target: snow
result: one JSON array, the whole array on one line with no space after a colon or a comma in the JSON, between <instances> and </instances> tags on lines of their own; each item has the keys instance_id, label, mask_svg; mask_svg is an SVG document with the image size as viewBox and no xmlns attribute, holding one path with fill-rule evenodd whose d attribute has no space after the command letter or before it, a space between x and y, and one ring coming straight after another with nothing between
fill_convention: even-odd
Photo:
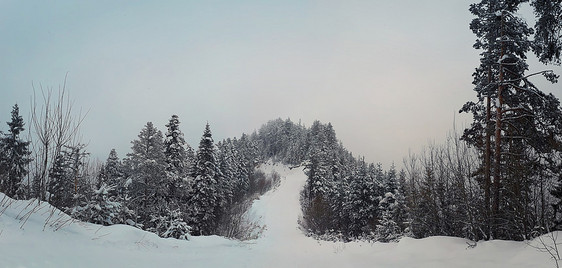
<instances>
[{"instance_id":1,"label":"snow","mask_svg":"<svg viewBox=\"0 0 562 268\"><path fill-rule=\"evenodd\" d=\"M506 54L502 56L498 61L499 64L500 62L500 64L505 60L509 58L509 55Z\"/></svg>"},{"instance_id":2,"label":"snow","mask_svg":"<svg viewBox=\"0 0 562 268\"><path fill-rule=\"evenodd\" d=\"M307 179L301 169L290 169L285 166L268 164L261 167L266 173L276 170L281 176L281 184L273 191L267 193L254 203L248 215L267 227L259 239L240 242L216 236L193 237L188 241L160 238L154 234L125 225L115 225L107 227L75 221L45 203L38 206L36 201L14 201L0 194L0 267L438 267L556 267L548 254L541 252L524 242L500 241L487 241L479 243L472 249L464 239L448 237L434 237L423 239L404 238L398 243L379 243L357 242L348 243L317 241L304 235L297 225L300 212L299 193Z\"/></svg>"}]
</instances>

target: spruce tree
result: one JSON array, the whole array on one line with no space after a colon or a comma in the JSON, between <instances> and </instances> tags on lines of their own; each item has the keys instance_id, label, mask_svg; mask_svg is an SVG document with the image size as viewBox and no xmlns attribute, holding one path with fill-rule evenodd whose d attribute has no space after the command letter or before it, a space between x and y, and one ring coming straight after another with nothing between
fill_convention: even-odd
<instances>
[{"instance_id":1,"label":"spruce tree","mask_svg":"<svg viewBox=\"0 0 562 268\"><path fill-rule=\"evenodd\" d=\"M376 231L377 235L377 240L383 242L388 242L397 240L400 236L401 232L400 228L398 224L395 220L394 214L396 214L398 204L394 194L395 193L387 192L381 200L380 200L378 209L380 210L380 218L378 222Z\"/></svg>"},{"instance_id":2,"label":"spruce tree","mask_svg":"<svg viewBox=\"0 0 562 268\"><path fill-rule=\"evenodd\" d=\"M17 104L13 106L11 114L11 121L7 123L9 127L8 133L0 137L0 149L2 153L0 155L0 191L13 198L25 198L25 189L23 186L23 179L28 173L27 165L31 161L29 147L30 142L22 140L20 136L24 129L24 123L23 119L19 114L19 108Z\"/></svg>"},{"instance_id":3,"label":"spruce tree","mask_svg":"<svg viewBox=\"0 0 562 268\"><path fill-rule=\"evenodd\" d=\"M47 201L56 208L63 210L72 206L74 190L74 184L71 171L71 164L67 151L63 151L57 155L53 164L49 172L49 179L47 189L49 194Z\"/></svg>"},{"instance_id":4,"label":"spruce tree","mask_svg":"<svg viewBox=\"0 0 562 268\"><path fill-rule=\"evenodd\" d=\"M232 204L235 194L241 194L236 192L238 189L237 167L238 165L236 157L236 153L231 139L226 140L218 144L218 154L217 158L220 171L222 175L222 182L219 186L221 192L223 197L228 205ZM241 197L240 195L237 197Z\"/></svg>"},{"instance_id":5,"label":"spruce tree","mask_svg":"<svg viewBox=\"0 0 562 268\"><path fill-rule=\"evenodd\" d=\"M190 200L191 211L190 220L194 235L207 235L212 234L216 226L216 221L219 217L218 213L220 206L224 204L224 198L221 194L219 184L222 183L222 175L217 161L216 150L209 124L207 123L202 137L199 146L195 159L195 163L193 168L191 185Z\"/></svg>"},{"instance_id":6,"label":"spruce tree","mask_svg":"<svg viewBox=\"0 0 562 268\"><path fill-rule=\"evenodd\" d=\"M104 169L105 172L107 185L115 187L121 187L123 183L123 175L124 177L122 164L115 149L111 149L105 164Z\"/></svg>"},{"instance_id":7,"label":"spruce tree","mask_svg":"<svg viewBox=\"0 0 562 268\"><path fill-rule=\"evenodd\" d=\"M96 224L109 225L126 223L130 224L134 224L134 216L133 212L125 206L118 200L110 196L110 192L115 192L112 186L102 183L101 186L97 187L93 190L90 198L80 206L73 207L72 216L78 219Z\"/></svg>"},{"instance_id":8,"label":"spruce tree","mask_svg":"<svg viewBox=\"0 0 562 268\"><path fill-rule=\"evenodd\" d=\"M190 146L185 142L183 134L179 128L180 121L177 115L173 115L166 126L167 127L167 131L165 135L164 147L165 147L164 153L166 164L166 170L168 189L167 199L170 203L173 200L179 199L185 189L184 185L182 184L182 180L186 175L189 167L189 163L191 160L187 148Z\"/></svg>"},{"instance_id":9,"label":"spruce tree","mask_svg":"<svg viewBox=\"0 0 562 268\"><path fill-rule=\"evenodd\" d=\"M159 215L166 210L166 203L164 199L168 192L166 181L165 170L164 146L162 133L150 122L148 122L138 136L137 140L132 141L132 152L128 154L128 158L126 162L130 171L129 175L132 183L131 188L131 198L133 203L131 209L136 210L140 223L145 224L146 229L150 227L150 222L151 216Z\"/></svg>"},{"instance_id":10,"label":"spruce tree","mask_svg":"<svg viewBox=\"0 0 562 268\"><path fill-rule=\"evenodd\" d=\"M377 221L379 217L379 203L382 195L381 179L382 181L382 171L380 166L368 165L361 159L355 172L349 179L349 193L345 195L344 200L343 209L347 216L348 222L347 231L350 236L354 237L358 237L369 234L375 231Z\"/></svg>"}]
</instances>

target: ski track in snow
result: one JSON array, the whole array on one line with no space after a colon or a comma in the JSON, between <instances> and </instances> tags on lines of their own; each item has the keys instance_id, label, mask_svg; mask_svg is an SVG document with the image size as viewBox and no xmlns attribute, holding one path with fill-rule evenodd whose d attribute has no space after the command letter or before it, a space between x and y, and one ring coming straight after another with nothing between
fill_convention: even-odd
<instances>
[{"instance_id":1,"label":"ski track in snow","mask_svg":"<svg viewBox=\"0 0 562 268\"><path fill-rule=\"evenodd\" d=\"M107 227L81 222L68 222L60 231L48 225L44 228L45 220L52 211L47 204L31 215L22 228L21 216L33 206L26 207L30 201L16 201L4 202L4 195L0 193L0 268L7 267L392 267L555 267L548 255L528 246L525 242L497 241L480 242L475 248L469 249L465 239L446 237L435 237L420 239L403 238L399 243L337 242L318 241L305 236L298 227L298 220L301 214L299 196L307 178L300 167L290 170L287 166L266 164L260 168L268 174L275 169L281 176L281 182L277 189L269 192L254 202L249 214L268 227L259 239L240 242L216 236L192 237L190 241L160 238L154 234L123 225L116 225ZM70 219L65 215L55 214L54 218L63 222Z\"/></svg>"}]
</instances>

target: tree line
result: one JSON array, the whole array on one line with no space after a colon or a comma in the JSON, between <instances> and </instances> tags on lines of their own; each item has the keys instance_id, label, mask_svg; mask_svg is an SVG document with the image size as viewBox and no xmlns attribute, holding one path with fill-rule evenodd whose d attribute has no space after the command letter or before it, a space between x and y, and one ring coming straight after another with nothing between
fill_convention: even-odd
<instances>
[{"instance_id":1,"label":"tree line","mask_svg":"<svg viewBox=\"0 0 562 268\"><path fill-rule=\"evenodd\" d=\"M23 137L24 123L19 113L19 107L15 105L12 112L12 120L8 122L9 130L0 140L0 191L13 198L20 199L35 198L39 201L44 201L78 219L103 225L126 224L154 232L163 237L172 237L186 239L191 235L207 235L216 234L243 239L245 226L232 226L232 222L238 221L256 194L262 194L272 187L279 175L265 174L256 169L260 161L255 143L245 134L238 138L228 139L215 143L208 123L205 128L199 146L196 150L186 143L183 137L178 116L174 115L169 120L164 134L149 122L142 128L137 138L131 142L131 151L121 160L115 150L111 150L106 161L99 164L92 164L84 145L70 135L66 142L58 144L52 140L58 133L50 133L54 129L61 129L74 124L63 120L51 122L49 118L57 118L52 114L43 114L41 118L50 122L33 122L44 135L29 142ZM61 106L63 110L68 108L56 100L54 107ZM48 108L41 107L46 111L57 110ZM59 96L58 101L63 100L65 96ZM50 125L47 132L44 126ZM47 102L42 105L54 105Z\"/></svg>"}]
</instances>

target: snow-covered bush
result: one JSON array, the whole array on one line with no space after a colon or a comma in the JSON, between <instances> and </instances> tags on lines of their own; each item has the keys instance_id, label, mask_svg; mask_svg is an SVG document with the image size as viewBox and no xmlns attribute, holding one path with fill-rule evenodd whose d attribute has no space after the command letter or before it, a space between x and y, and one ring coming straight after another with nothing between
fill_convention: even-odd
<instances>
[{"instance_id":1,"label":"snow-covered bush","mask_svg":"<svg viewBox=\"0 0 562 268\"><path fill-rule=\"evenodd\" d=\"M110 225L124 223L130 224L135 222L131 220L134 219L133 212L119 202L115 196L110 198L108 193L113 190L113 187L102 184L99 189L94 190L92 198L81 205L75 206L71 211L72 217L85 221L97 224Z\"/></svg>"},{"instance_id":2,"label":"snow-covered bush","mask_svg":"<svg viewBox=\"0 0 562 268\"><path fill-rule=\"evenodd\" d=\"M183 220L183 216L180 210L176 209L177 210L169 210L163 215L154 215L150 221L151 227L146 230L153 232L164 238L174 238L184 240L189 240L191 227Z\"/></svg>"}]
</instances>

